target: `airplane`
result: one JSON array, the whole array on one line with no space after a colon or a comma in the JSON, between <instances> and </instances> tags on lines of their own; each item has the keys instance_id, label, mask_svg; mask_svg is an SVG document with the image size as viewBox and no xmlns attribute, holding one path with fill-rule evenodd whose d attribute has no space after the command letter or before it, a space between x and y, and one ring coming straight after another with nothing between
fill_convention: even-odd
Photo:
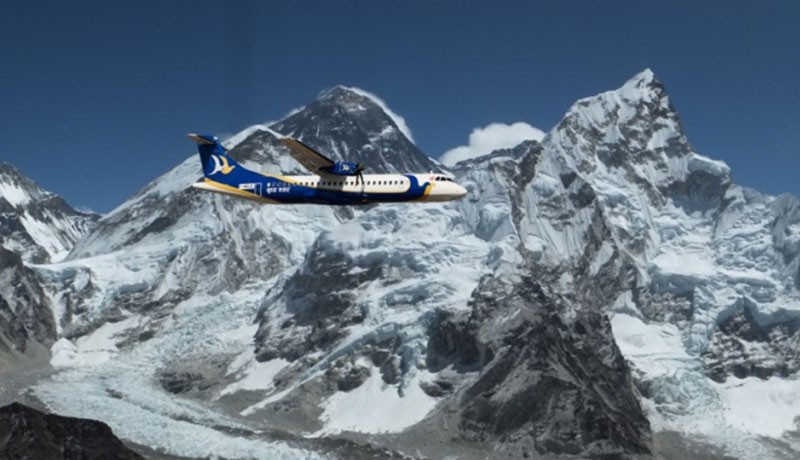
<instances>
[{"instance_id":1,"label":"airplane","mask_svg":"<svg viewBox=\"0 0 800 460\"><path fill-rule=\"evenodd\" d=\"M464 197L468 191L448 177L440 173L418 174L363 174L363 166L353 162L333 161L295 138L279 137L280 142L288 148L293 158L313 174L295 176L262 174L245 168L230 157L216 136L208 135L188 134L189 138L197 143L204 175L202 179L194 183L192 187L269 204L298 204L359 205L388 202L437 202L454 200Z\"/></svg>"}]
</instances>

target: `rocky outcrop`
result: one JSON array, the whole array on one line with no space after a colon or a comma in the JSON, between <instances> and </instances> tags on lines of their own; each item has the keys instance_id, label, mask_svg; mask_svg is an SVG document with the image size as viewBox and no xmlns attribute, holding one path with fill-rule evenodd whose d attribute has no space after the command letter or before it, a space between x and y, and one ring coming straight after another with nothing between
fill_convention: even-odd
<instances>
[{"instance_id":1,"label":"rocky outcrop","mask_svg":"<svg viewBox=\"0 0 800 460\"><path fill-rule=\"evenodd\" d=\"M113 433L109 426L98 421L47 414L38 411L18 403L13 404L0 408L0 459L21 459L28 458L40 460L57 459L143 459L140 455L126 447Z\"/></svg>"},{"instance_id":2,"label":"rocky outcrop","mask_svg":"<svg viewBox=\"0 0 800 460\"><path fill-rule=\"evenodd\" d=\"M9 354L20 354L25 352L30 342L33 341L49 347L56 340L56 326L54 322L49 300L41 285L42 281L33 270L25 266L20 256L0 246L0 353Z\"/></svg>"},{"instance_id":3,"label":"rocky outcrop","mask_svg":"<svg viewBox=\"0 0 800 460\"><path fill-rule=\"evenodd\" d=\"M741 379L753 376L762 379L767 379L773 376L788 377L796 374L800 369L800 314L783 310L768 314L761 314L753 303L743 298L722 315L709 343L709 347L702 356L709 376L716 381L723 382L731 375Z\"/></svg>"},{"instance_id":4,"label":"rocky outcrop","mask_svg":"<svg viewBox=\"0 0 800 460\"><path fill-rule=\"evenodd\" d=\"M470 316L460 320L449 318L432 328L428 357L434 371L446 360L451 361L456 372L466 373L477 372L475 380L459 389L440 412L454 414L462 436L467 440L490 444L503 451L535 450L540 453L595 455L650 452L649 423L637 399L629 369L615 343L608 318L593 305L577 306L578 314L571 319L564 318L565 304L545 293L533 278L524 278L513 284L487 275L473 293Z\"/></svg>"}]
</instances>

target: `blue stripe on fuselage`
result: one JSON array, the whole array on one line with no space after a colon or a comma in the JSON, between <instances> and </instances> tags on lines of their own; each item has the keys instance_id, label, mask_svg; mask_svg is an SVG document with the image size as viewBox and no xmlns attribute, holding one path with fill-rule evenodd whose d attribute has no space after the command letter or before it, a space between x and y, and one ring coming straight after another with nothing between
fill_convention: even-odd
<instances>
[{"instance_id":1,"label":"blue stripe on fuselage","mask_svg":"<svg viewBox=\"0 0 800 460\"><path fill-rule=\"evenodd\" d=\"M332 190L321 187L313 187L300 185L274 176L266 176L238 166L227 174L218 173L211 175L209 179L240 190L247 191L255 195L282 203L291 204L307 203L312 204L347 205L353 205L383 202L401 202L417 200L425 195L426 189L431 185L427 182L420 184L415 175L404 175L409 181L409 186L406 191L398 193L364 193L357 191Z\"/></svg>"}]
</instances>

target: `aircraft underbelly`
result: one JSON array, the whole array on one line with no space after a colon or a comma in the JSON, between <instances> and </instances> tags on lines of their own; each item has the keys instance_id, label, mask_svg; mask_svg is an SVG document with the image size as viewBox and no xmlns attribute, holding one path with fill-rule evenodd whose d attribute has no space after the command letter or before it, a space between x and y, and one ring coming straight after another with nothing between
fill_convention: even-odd
<instances>
[{"instance_id":1,"label":"aircraft underbelly","mask_svg":"<svg viewBox=\"0 0 800 460\"><path fill-rule=\"evenodd\" d=\"M420 185L415 179L411 179L408 187L401 191L365 190L345 190L327 189L323 187L312 187L300 185L291 177L263 181L263 176L259 178L251 175L241 176L239 181L229 185L206 178L204 182L198 182L192 185L195 188L251 200L269 204L312 204L335 205L360 205L376 203L417 201L427 199L430 188L428 184Z\"/></svg>"}]
</instances>

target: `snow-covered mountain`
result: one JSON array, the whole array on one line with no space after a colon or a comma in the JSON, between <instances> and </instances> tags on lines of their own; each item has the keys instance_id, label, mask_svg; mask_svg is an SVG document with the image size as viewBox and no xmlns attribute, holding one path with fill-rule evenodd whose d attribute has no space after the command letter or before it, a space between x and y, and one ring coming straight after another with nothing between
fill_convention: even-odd
<instances>
[{"instance_id":1,"label":"snow-covered mountain","mask_svg":"<svg viewBox=\"0 0 800 460\"><path fill-rule=\"evenodd\" d=\"M332 152L337 158L360 163L374 173L441 171L441 166L418 149L410 138L411 134L403 118L393 112L377 97L360 89L337 86L323 92L317 100L274 124L272 128L284 135L298 138L324 152Z\"/></svg>"},{"instance_id":2,"label":"snow-covered mountain","mask_svg":"<svg viewBox=\"0 0 800 460\"><path fill-rule=\"evenodd\" d=\"M80 238L91 229L99 217L95 214L80 212L72 208L60 197L44 190L31 180L23 175L14 167L7 163L0 162L0 244L21 256L28 263L48 263L57 261L63 258Z\"/></svg>"},{"instance_id":3,"label":"snow-covered mountain","mask_svg":"<svg viewBox=\"0 0 800 460\"><path fill-rule=\"evenodd\" d=\"M0 162L0 369L15 367L23 360L46 354L39 349L43 347L49 348L58 337L49 296L42 287L40 276L26 264L47 263L63 259L74 244L93 227L99 216L74 210L60 197L44 190L9 164Z\"/></svg>"},{"instance_id":4,"label":"snow-covered mountain","mask_svg":"<svg viewBox=\"0 0 800 460\"><path fill-rule=\"evenodd\" d=\"M53 344L57 337L50 300L41 285L41 280L33 270L25 265L19 255L0 246L0 371L16 368L25 358L32 359L37 355L46 355L46 349Z\"/></svg>"},{"instance_id":5,"label":"snow-covered mountain","mask_svg":"<svg viewBox=\"0 0 800 460\"><path fill-rule=\"evenodd\" d=\"M213 453L229 458L305 458L337 452L346 457L389 456L389 450L427 458L515 458L543 456L634 455L679 458L700 454L749 458L794 458L800 450L794 417L800 415L798 290L800 241L798 201L792 197L770 197L733 185L728 166L693 152L662 84L647 69L618 89L578 101L543 139L459 163L449 170L470 192L466 199L452 203L363 207L261 206L186 188L201 175L198 159L190 157L104 217L72 247L66 260L46 265L10 264L40 281L43 300L59 339L51 349L56 375L38 382L31 393L58 413L101 419L124 439L173 455L203 457ZM443 168L411 143L405 122L372 94L339 86L269 128L298 137L334 158L360 161L372 171L437 171ZM269 130L253 127L234 137L230 154L249 167L275 173L298 167Z\"/></svg>"}]
</instances>

